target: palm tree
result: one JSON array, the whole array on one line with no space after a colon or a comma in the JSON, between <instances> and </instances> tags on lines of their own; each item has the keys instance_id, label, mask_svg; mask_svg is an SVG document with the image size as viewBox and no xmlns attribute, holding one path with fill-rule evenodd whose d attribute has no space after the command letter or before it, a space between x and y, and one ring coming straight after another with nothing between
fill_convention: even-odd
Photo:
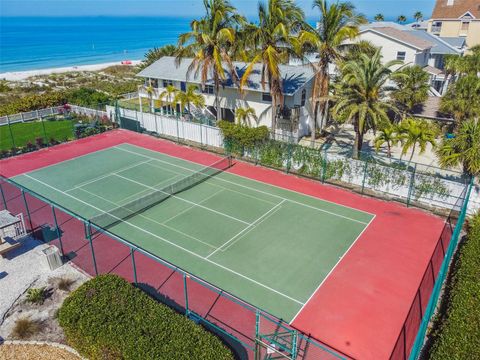
<instances>
[{"instance_id":1,"label":"palm tree","mask_svg":"<svg viewBox=\"0 0 480 360\"><path fill-rule=\"evenodd\" d=\"M405 116L413 111L414 107L424 103L428 98L428 94L430 87L429 81L431 77L420 66L416 65L402 68L391 76L396 85L396 89L392 93L392 97L397 103L399 108L401 108Z\"/></svg>"},{"instance_id":2,"label":"palm tree","mask_svg":"<svg viewBox=\"0 0 480 360\"><path fill-rule=\"evenodd\" d=\"M398 129L394 124L389 124L382 128L379 133L376 137L374 141L375 148L378 153L381 147L385 144L387 145L387 153L388 157L392 157L391 147L397 144L400 140L398 133Z\"/></svg>"},{"instance_id":3,"label":"palm tree","mask_svg":"<svg viewBox=\"0 0 480 360\"><path fill-rule=\"evenodd\" d=\"M177 47L174 45L169 44L159 48L155 47L152 49L148 50L146 54L144 56L144 60L142 66L142 67L146 67L150 65L161 58L165 56L173 56L175 55L177 51Z\"/></svg>"},{"instance_id":4,"label":"palm tree","mask_svg":"<svg viewBox=\"0 0 480 360\"><path fill-rule=\"evenodd\" d=\"M203 95L198 92L198 88L196 85L190 84L187 88L185 92L181 91L177 92L172 102L176 104L179 103L182 114L185 109L187 109L188 113L191 114L191 107L192 105L198 108L203 108L205 105L205 99Z\"/></svg>"},{"instance_id":5,"label":"palm tree","mask_svg":"<svg viewBox=\"0 0 480 360\"><path fill-rule=\"evenodd\" d=\"M401 24L402 24L406 22L407 20L407 19L404 15L400 15L399 17L398 15L397 22Z\"/></svg>"},{"instance_id":6,"label":"palm tree","mask_svg":"<svg viewBox=\"0 0 480 360\"><path fill-rule=\"evenodd\" d=\"M256 66L256 64L261 64L261 85L264 90L268 87L272 100L272 131L275 132L276 127L277 107L281 105L283 101L283 86L280 66L287 58L288 54L293 54L293 49L295 46L295 38L291 35L304 26L304 15L302 10L295 4L293 0L269 0L266 4L261 2L258 6L258 24L249 24L247 27L248 38L245 44L253 51L254 56L246 68L240 83L240 88L243 90Z\"/></svg>"},{"instance_id":7,"label":"palm tree","mask_svg":"<svg viewBox=\"0 0 480 360\"><path fill-rule=\"evenodd\" d=\"M237 80L235 68L229 53L229 49L235 41L236 28L244 23L245 19L237 13L235 7L232 6L228 0L204 0L204 6L206 14L199 20L193 20L191 23L191 31L180 35L178 43L179 49L177 53L176 62L178 66L184 58L193 52L193 59L187 71L187 79L193 71L196 76L200 75L201 86L204 88L207 81L213 78L215 98L215 104L217 115L217 120L220 120L222 115L219 97L219 93L221 82L227 80L227 72L224 68L224 64L229 70L230 74L234 81Z\"/></svg>"},{"instance_id":8,"label":"palm tree","mask_svg":"<svg viewBox=\"0 0 480 360\"><path fill-rule=\"evenodd\" d=\"M236 119L239 124L245 124L250 126L250 119L252 118L257 123L258 119L256 115L255 109L251 108L252 107L248 107L246 108L240 108L236 109L235 114Z\"/></svg>"},{"instance_id":9,"label":"palm tree","mask_svg":"<svg viewBox=\"0 0 480 360\"><path fill-rule=\"evenodd\" d=\"M143 106L142 99L140 95L140 93L142 90L147 93L148 99L149 97L150 108L150 112L152 112L153 113L155 109L154 104L154 100L155 90L150 80L149 79L148 85L140 85L139 88L140 91L138 92L139 98L139 111L143 112Z\"/></svg>"},{"instance_id":10,"label":"palm tree","mask_svg":"<svg viewBox=\"0 0 480 360\"><path fill-rule=\"evenodd\" d=\"M453 115L454 119L458 122L471 118L480 118L480 79L475 75L468 75L463 77L462 77L449 87L447 93L443 96L440 109L442 111Z\"/></svg>"},{"instance_id":11,"label":"palm tree","mask_svg":"<svg viewBox=\"0 0 480 360\"><path fill-rule=\"evenodd\" d=\"M422 12L418 11L416 13L415 11L414 18L417 22L419 22L423 20L423 16Z\"/></svg>"},{"instance_id":12,"label":"palm tree","mask_svg":"<svg viewBox=\"0 0 480 360\"><path fill-rule=\"evenodd\" d=\"M172 85L168 85L162 93L160 93L159 98L163 103L165 98L165 103L167 104L168 110L169 113L173 113L176 104L175 99L177 92L178 94L178 90L176 87Z\"/></svg>"},{"instance_id":13,"label":"palm tree","mask_svg":"<svg viewBox=\"0 0 480 360\"><path fill-rule=\"evenodd\" d=\"M434 148L436 145L436 137L438 132L436 128L424 120L418 120L413 118L409 118L402 121L399 127L400 138L403 144L402 151L402 155L406 155L410 147L412 150L409 162L411 162L417 146L418 145L420 149L420 154L424 153L428 144L431 144Z\"/></svg>"},{"instance_id":14,"label":"palm tree","mask_svg":"<svg viewBox=\"0 0 480 360\"><path fill-rule=\"evenodd\" d=\"M455 167L462 164L464 174L470 176L475 176L480 175L480 123L472 118L463 122L455 133L455 137L448 139L444 139L437 150L437 155L439 159L440 166L447 168Z\"/></svg>"},{"instance_id":15,"label":"palm tree","mask_svg":"<svg viewBox=\"0 0 480 360\"><path fill-rule=\"evenodd\" d=\"M391 122L387 113L391 111L398 112L398 110L393 103L389 102L387 94L388 90L385 85L392 73L392 67L399 64L399 61L392 61L383 65L381 52L380 48L372 57L362 53L357 59L349 61L342 65L340 69L341 73L340 79L336 86L334 99L338 100L331 111L336 121L353 123L355 132L355 142L353 150L353 157L357 159L363 145L363 138L366 132L371 129L375 130L379 126L386 126Z\"/></svg>"},{"instance_id":16,"label":"palm tree","mask_svg":"<svg viewBox=\"0 0 480 360\"><path fill-rule=\"evenodd\" d=\"M384 21L384 15L380 13L379 13L375 15L374 20L378 22Z\"/></svg>"},{"instance_id":17,"label":"palm tree","mask_svg":"<svg viewBox=\"0 0 480 360\"><path fill-rule=\"evenodd\" d=\"M313 94L314 108L314 118L311 124L312 140L312 147L315 140L316 127L319 122L321 130L327 121L329 103L328 99L330 82L329 65L341 58L340 49L346 40L353 39L357 37L359 33L359 25L367 22L366 18L356 13L355 8L350 2L340 2L330 3L326 0L315 0L313 4L313 8L318 8L320 12L320 19L318 28L300 32L299 37L300 43L314 47L320 56L318 63L313 64L316 75L314 82Z\"/></svg>"}]
</instances>

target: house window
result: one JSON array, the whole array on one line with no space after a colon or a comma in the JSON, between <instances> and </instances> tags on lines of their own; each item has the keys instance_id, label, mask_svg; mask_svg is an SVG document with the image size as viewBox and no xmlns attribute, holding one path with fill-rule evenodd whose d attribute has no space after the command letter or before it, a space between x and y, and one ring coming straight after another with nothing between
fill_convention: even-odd
<instances>
[{"instance_id":1,"label":"house window","mask_svg":"<svg viewBox=\"0 0 480 360\"><path fill-rule=\"evenodd\" d=\"M434 33L440 33L442 28L442 22L440 21L435 21L437 22L433 22L431 30Z\"/></svg>"},{"instance_id":2,"label":"house window","mask_svg":"<svg viewBox=\"0 0 480 360\"><path fill-rule=\"evenodd\" d=\"M305 106L306 102L306 89L304 89L302 90L301 99L301 106Z\"/></svg>"},{"instance_id":3,"label":"house window","mask_svg":"<svg viewBox=\"0 0 480 360\"><path fill-rule=\"evenodd\" d=\"M166 88L169 86L173 86L173 81L171 80L163 80L163 87Z\"/></svg>"},{"instance_id":4,"label":"house window","mask_svg":"<svg viewBox=\"0 0 480 360\"><path fill-rule=\"evenodd\" d=\"M398 51L397 54L396 59L399 60L404 61L406 58L406 52L402 51Z\"/></svg>"},{"instance_id":5,"label":"house window","mask_svg":"<svg viewBox=\"0 0 480 360\"><path fill-rule=\"evenodd\" d=\"M272 100L272 97L270 93L262 93L262 101L269 102L273 101Z\"/></svg>"},{"instance_id":6,"label":"house window","mask_svg":"<svg viewBox=\"0 0 480 360\"><path fill-rule=\"evenodd\" d=\"M210 85L205 85L205 86L202 92L206 94L212 94L216 93L214 91L214 86Z\"/></svg>"},{"instance_id":7,"label":"house window","mask_svg":"<svg viewBox=\"0 0 480 360\"><path fill-rule=\"evenodd\" d=\"M470 22L464 22L466 21L462 22L461 28L462 32L467 32L469 30L469 26Z\"/></svg>"}]
</instances>

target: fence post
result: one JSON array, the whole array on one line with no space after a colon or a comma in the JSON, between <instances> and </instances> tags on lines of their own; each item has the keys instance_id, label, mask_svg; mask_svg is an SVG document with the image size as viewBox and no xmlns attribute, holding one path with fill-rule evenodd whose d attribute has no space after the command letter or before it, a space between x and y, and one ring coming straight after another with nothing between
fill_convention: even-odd
<instances>
[{"instance_id":1,"label":"fence post","mask_svg":"<svg viewBox=\"0 0 480 360\"><path fill-rule=\"evenodd\" d=\"M92 255L93 265L94 265L95 275L98 275L98 271L94 251L93 243L91 235L91 223L89 220L86 224L84 221L85 230L87 238L87 239L89 242Z\"/></svg>"},{"instance_id":2,"label":"fence post","mask_svg":"<svg viewBox=\"0 0 480 360\"><path fill-rule=\"evenodd\" d=\"M203 146L203 125L202 123L198 124L200 125L200 141L202 148Z\"/></svg>"},{"instance_id":3,"label":"fence post","mask_svg":"<svg viewBox=\"0 0 480 360\"><path fill-rule=\"evenodd\" d=\"M187 276L184 272L183 276L184 292L185 300L185 304L186 316L189 316L189 312L188 297L187 280Z\"/></svg>"},{"instance_id":4,"label":"fence post","mask_svg":"<svg viewBox=\"0 0 480 360\"><path fill-rule=\"evenodd\" d=\"M132 261L132 265L134 280L135 285L137 285L137 276L136 265L134 255L134 249L132 248L130 248L131 257Z\"/></svg>"},{"instance_id":5,"label":"fence post","mask_svg":"<svg viewBox=\"0 0 480 360\"><path fill-rule=\"evenodd\" d=\"M408 191L407 200L406 206L409 207L411 200L412 195L413 197L414 189L415 180L417 165L417 163L416 162L412 173L411 176L409 187Z\"/></svg>"},{"instance_id":6,"label":"fence post","mask_svg":"<svg viewBox=\"0 0 480 360\"><path fill-rule=\"evenodd\" d=\"M22 195L24 202L24 203L28 218L29 218L30 228L33 234L33 224L31 218L29 209L25 194L25 192L22 188L21 191Z\"/></svg>"},{"instance_id":7,"label":"fence post","mask_svg":"<svg viewBox=\"0 0 480 360\"><path fill-rule=\"evenodd\" d=\"M292 349L291 356L293 360L295 360L297 357L297 342L298 334L296 330L294 330L292 337L293 337L292 342Z\"/></svg>"},{"instance_id":8,"label":"fence post","mask_svg":"<svg viewBox=\"0 0 480 360\"><path fill-rule=\"evenodd\" d=\"M155 128L155 132L158 134L156 135L160 134L158 132L158 118L156 114L152 115L154 116Z\"/></svg>"},{"instance_id":9,"label":"fence post","mask_svg":"<svg viewBox=\"0 0 480 360\"><path fill-rule=\"evenodd\" d=\"M364 191L365 183L367 174L368 164L369 159L368 156L366 162L365 160L364 172L362 182L362 184L361 192L363 195Z\"/></svg>"},{"instance_id":10,"label":"fence post","mask_svg":"<svg viewBox=\"0 0 480 360\"><path fill-rule=\"evenodd\" d=\"M289 140L287 147L287 156L286 173L288 174L290 170L291 166L292 156L292 145Z\"/></svg>"},{"instance_id":11,"label":"fence post","mask_svg":"<svg viewBox=\"0 0 480 360\"><path fill-rule=\"evenodd\" d=\"M3 190L2 184L0 182L0 191L2 198L2 200L4 205L4 209L7 210L8 210L7 208L7 204Z\"/></svg>"},{"instance_id":12,"label":"fence post","mask_svg":"<svg viewBox=\"0 0 480 360\"><path fill-rule=\"evenodd\" d=\"M327 163L327 159L328 151L327 153L328 148L326 147L324 151L323 161L322 162L322 180L321 178L322 183L325 183L326 179Z\"/></svg>"},{"instance_id":13,"label":"fence post","mask_svg":"<svg viewBox=\"0 0 480 360\"><path fill-rule=\"evenodd\" d=\"M64 252L63 245L60 228L59 227L56 215L55 209L53 205L51 205L54 221L58 239L59 239L60 250L63 258L65 256Z\"/></svg>"},{"instance_id":14,"label":"fence post","mask_svg":"<svg viewBox=\"0 0 480 360\"><path fill-rule=\"evenodd\" d=\"M178 118L174 118L176 119L176 123L177 137L177 144L179 141L179 129Z\"/></svg>"},{"instance_id":15,"label":"fence post","mask_svg":"<svg viewBox=\"0 0 480 360\"><path fill-rule=\"evenodd\" d=\"M40 117L40 122L41 120L44 136L45 144L49 145L48 144L48 140L45 126L44 122L43 117Z\"/></svg>"},{"instance_id":16,"label":"fence post","mask_svg":"<svg viewBox=\"0 0 480 360\"><path fill-rule=\"evenodd\" d=\"M10 136L12 140L12 144L13 148L16 148L15 140L13 134L11 127L9 116L8 115L6 116L9 130Z\"/></svg>"}]
</instances>

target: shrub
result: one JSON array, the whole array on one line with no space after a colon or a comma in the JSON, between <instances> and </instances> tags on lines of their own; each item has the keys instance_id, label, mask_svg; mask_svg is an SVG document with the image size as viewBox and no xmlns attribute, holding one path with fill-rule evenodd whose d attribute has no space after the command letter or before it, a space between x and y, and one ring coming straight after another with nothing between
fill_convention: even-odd
<instances>
[{"instance_id":1,"label":"shrub","mask_svg":"<svg viewBox=\"0 0 480 360\"><path fill-rule=\"evenodd\" d=\"M44 145L44 139L41 137L39 137L35 139L35 141L37 148L42 148Z\"/></svg>"},{"instance_id":2,"label":"shrub","mask_svg":"<svg viewBox=\"0 0 480 360\"><path fill-rule=\"evenodd\" d=\"M108 102L112 99L107 95L94 89L88 88L80 88L70 91L67 95L67 99L69 103L81 106L91 107L95 107L99 104Z\"/></svg>"},{"instance_id":3,"label":"shrub","mask_svg":"<svg viewBox=\"0 0 480 360\"><path fill-rule=\"evenodd\" d=\"M28 289L27 293L27 297L26 297L28 302L36 304L42 304L44 301L46 297L45 287L41 287L43 288L32 288Z\"/></svg>"},{"instance_id":4,"label":"shrub","mask_svg":"<svg viewBox=\"0 0 480 360\"><path fill-rule=\"evenodd\" d=\"M21 318L17 320L16 320L12 331L11 336L15 338L25 339L31 337L31 336L36 334L40 329L40 327L39 323L28 318Z\"/></svg>"},{"instance_id":5,"label":"shrub","mask_svg":"<svg viewBox=\"0 0 480 360\"><path fill-rule=\"evenodd\" d=\"M132 359L213 359L218 360L234 358L231 352L218 338L190 320L166 306L155 301L142 291L116 275L101 275L83 284L66 298L59 312L59 323L63 327L68 343L89 359L119 358Z\"/></svg>"},{"instance_id":6,"label":"shrub","mask_svg":"<svg viewBox=\"0 0 480 360\"><path fill-rule=\"evenodd\" d=\"M438 327L433 335L429 359L480 359L480 343L479 339L480 329L480 212L468 221L466 241L460 246L458 258L452 269L452 275L446 287L445 312L440 315Z\"/></svg>"},{"instance_id":7,"label":"shrub","mask_svg":"<svg viewBox=\"0 0 480 360\"><path fill-rule=\"evenodd\" d=\"M230 146L230 151L242 155L245 150L252 149L256 145L265 141L269 138L269 131L266 126L254 127L250 127L221 120L217 123L226 141Z\"/></svg>"},{"instance_id":8,"label":"shrub","mask_svg":"<svg viewBox=\"0 0 480 360\"><path fill-rule=\"evenodd\" d=\"M32 94L25 96L13 99L4 104L0 105L0 116L14 114L22 112L26 112L34 110L47 108L63 104L66 100L65 94L58 92L49 92L41 94Z\"/></svg>"},{"instance_id":9,"label":"shrub","mask_svg":"<svg viewBox=\"0 0 480 360\"><path fill-rule=\"evenodd\" d=\"M69 278L60 278L57 283L58 290L59 289L63 291L69 291L71 286L75 281Z\"/></svg>"}]
</instances>

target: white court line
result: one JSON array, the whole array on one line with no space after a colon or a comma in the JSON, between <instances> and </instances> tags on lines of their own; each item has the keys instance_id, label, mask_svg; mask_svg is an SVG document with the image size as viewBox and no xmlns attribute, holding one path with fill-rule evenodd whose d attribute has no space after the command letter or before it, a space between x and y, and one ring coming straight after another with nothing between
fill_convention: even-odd
<instances>
[{"instance_id":1,"label":"white court line","mask_svg":"<svg viewBox=\"0 0 480 360\"><path fill-rule=\"evenodd\" d=\"M122 200L119 204L119 206L123 206L129 202L126 200L144 193L147 194L149 193L150 189L143 189L143 190L128 196L122 199ZM166 179L160 182L153 185L155 187L157 187L166 182L171 181L179 177L181 175L176 175L168 179Z\"/></svg>"},{"instance_id":2,"label":"white court line","mask_svg":"<svg viewBox=\"0 0 480 360\"><path fill-rule=\"evenodd\" d=\"M150 232L127 221L123 221L123 223L127 224L136 229L147 234L148 234L165 242L192 255L192 256L197 257L211 264L223 269L236 275L244 279L260 286L266 289L290 300L300 305L304 305L304 303L268 286L248 277L229 268L217 263L181 246L170 241L162 237ZM39 183L67 196L87 205L88 206L101 212L105 212L103 210L98 208L93 205L86 202L73 196L46 183L27 174L24 175ZM118 218L117 219L122 221L122 219Z\"/></svg>"},{"instance_id":3,"label":"white court line","mask_svg":"<svg viewBox=\"0 0 480 360\"><path fill-rule=\"evenodd\" d=\"M355 219L326 210L322 209L306 204L291 199L287 199L281 196L243 185L224 179L217 177L211 179L213 179L226 182L238 186L281 199L303 206L325 213L352 221L366 225L369 223ZM162 160L132 151L121 148L117 149L128 152L154 160L187 170L191 172L197 172L194 170ZM334 204L340 207L349 208L349 207L331 202L318 198L308 195L296 192L273 185L260 182L260 183L276 187L280 189L292 192L313 198L314 199L321 202L326 202ZM363 211L351 208L356 211L367 213ZM233 175L241 177L240 175L232 174ZM246 178L247 179L255 181L254 179ZM366 213L373 216L374 214Z\"/></svg>"},{"instance_id":4,"label":"white court line","mask_svg":"<svg viewBox=\"0 0 480 360\"><path fill-rule=\"evenodd\" d=\"M163 223L161 223L149 217L143 215L143 214L140 213L135 215L143 218L149 221L165 227L185 236L186 236L205 245L206 245L211 248L215 249L216 247L197 238L181 231L171 227ZM102 200L110 203L116 205L114 209L121 205L118 204L109 200L89 191L82 188L81 190Z\"/></svg>"},{"instance_id":5,"label":"white court line","mask_svg":"<svg viewBox=\"0 0 480 360\"><path fill-rule=\"evenodd\" d=\"M218 252L220 249L221 251L223 247L231 242L244 233L248 230L252 228L268 215L280 207L286 200L283 200L261 216L248 226L242 230L211 253L207 256L206 257L207 259L211 256Z\"/></svg>"},{"instance_id":6,"label":"white court line","mask_svg":"<svg viewBox=\"0 0 480 360\"><path fill-rule=\"evenodd\" d=\"M193 205L189 207L171 217L164 221L163 224L165 224L177 217L194 208L197 205ZM204 203L206 201L221 193L221 192L225 190L222 187L222 189L216 192L212 195L204 199L197 203L198 204Z\"/></svg>"},{"instance_id":7,"label":"white court line","mask_svg":"<svg viewBox=\"0 0 480 360\"><path fill-rule=\"evenodd\" d=\"M71 188L64 191L71 191L84 186L95 182L113 175L114 174L118 172L126 171L126 170L134 168L143 164L145 164L150 162L153 160L148 160L138 163L132 165L132 164L119 169L109 173L104 174L100 176L78 184Z\"/></svg>"},{"instance_id":8,"label":"white court line","mask_svg":"<svg viewBox=\"0 0 480 360\"><path fill-rule=\"evenodd\" d=\"M265 185L271 186L277 188L281 190L308 197L314 199L318 201L329 203L339 207L350 209L370 215L375 216L375 214L349 206L341 204L336 203L328 200L307 194L285 188L281 186L276 185L265 182L252 178L247 177L242 175L231 173L233 175L252 181ZM145 155L132 151L127 150L120 147L120 146L125 145L131 146L141 150L145 150L149 152L158 153L167 157L174 159L180 160L200 166L202 165L193 161L177 157L164 153L157 151L152 150L133 144L126 142L119 144L114 147L120 150L127 151L140 156L145 156ZM151 159L161 161L175 166L182 167L168 162L157 159L152 157L146 156ZM241 186L256 191L261 191L247 186L239 185ZM232 183L231 181L220 179L224 181ZM295 202L295 201L287 199L287 200ZM195 171L190 169L184 168L193 171Z\"/></svg>"},{"instance_id":9,"label":"white court line","mask_svg":"<svg viewBox=\"0 0 480 360\"><path fill-rule=\"evenodd\" d=\"M375 218L376 216L375 214L374 216L367 225L360 233L357 237L343 254L321 282L317 287L315 290L300 309L290 322L289 324L292 324L297 317L308 303L314 296L327 279L333 272L345 256L350 250L357 241L368 228Z\"/></svg>"},{"instance_id":10,"label":"white court line","mask_svg":"<svg viewBox=\"0 0 480 360\"><path fill-rule=\"evenodd\" d=\"M153 190L162 192L171 196L172 197L191 204L195 206L197 206L206 210L220 215L245 224L249 225L251 224L242 220L215 210L196 203L180 197L175 195L169 194L159 189L154 188L140 182L128 178L118 174L114 174L114 175L129 181L137 184L142 185Z\"/></svg>"}]
</instances>

